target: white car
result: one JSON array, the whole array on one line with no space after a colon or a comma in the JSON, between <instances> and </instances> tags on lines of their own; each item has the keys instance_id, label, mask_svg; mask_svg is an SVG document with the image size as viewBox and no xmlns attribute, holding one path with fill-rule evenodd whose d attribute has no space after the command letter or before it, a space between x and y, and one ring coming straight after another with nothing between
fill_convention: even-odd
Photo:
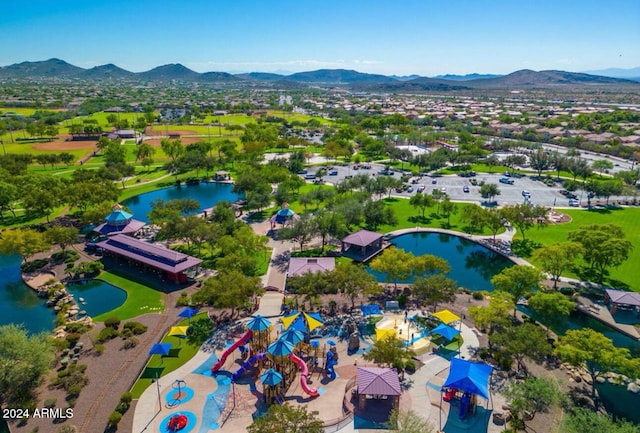
<instances>
[{"instance_id":1,"label":"white car","mask_svg":"<svg viewBox=\"0 0 640 433\"><path fill-rule=\"evenodd\" d=\"M440 193L446 194L447 192L447 191L445 187L442 187L440 191L442 192Z\"/></svg>"},{"instance_id":2,"label":"white car","mask_svg":"<svg viewBox=\"0 0 640 433\"><path fill-rule=\"evenodd\" d=\"M569 206L574 207L579 207L580 205L580 201L577 199L570 199L569 202Z\"/></svg>"}]
</instances>

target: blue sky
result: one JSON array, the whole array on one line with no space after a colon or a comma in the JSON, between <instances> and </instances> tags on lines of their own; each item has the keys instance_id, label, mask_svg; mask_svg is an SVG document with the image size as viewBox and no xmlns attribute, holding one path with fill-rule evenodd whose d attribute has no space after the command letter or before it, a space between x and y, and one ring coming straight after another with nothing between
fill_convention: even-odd
<instances>
[{"instance_id":1,"label":"blue sky","mask_svg":"<svg viewBox=\"0 0 640 433\"><path fill-rule=\"evenodd\" d=\"M212 71L245 72L249 71L292 72L325 68L344 68L373 73L429 76L448 73L508 73L519 69L584 71L608 68L630 68L640 66L640 0L401 0L290 0L182 0L56 0L7 0L0 10L0 65L58 57L82 68L111 63L138 73L166 63L181 63L199 72Z\"/></svg>"}]
</instances>

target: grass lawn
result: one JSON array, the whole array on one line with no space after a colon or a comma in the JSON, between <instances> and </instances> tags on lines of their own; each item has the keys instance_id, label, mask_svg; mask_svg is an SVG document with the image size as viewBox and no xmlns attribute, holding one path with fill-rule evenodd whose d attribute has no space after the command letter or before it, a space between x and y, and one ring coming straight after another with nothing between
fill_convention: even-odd
<instances>
[{"instance_id":1,"label":"grass lawn","mask_svg":"<svg viewBox=\"0 0 640 433\"><path fill-rule=\"evenodd\" d=\"M124 304L114 310L107 312L95 317L93 321L103 321L110 317L116 317L122 320L133 318L143 314L163 311L164 307L164 303L163 294L158 291L140 283L131 280L106 271L101 273L99 279L106 281L126 291L127 297Z\"/></svg>"},{"instance_id":2,"label":"grass lawn","mask_svg":"<svg viewBox=\"0 0 640 433\"><path fill-rule=\"evenodd\" d=\"M634 247L630 254L629 259L616 268L611 268L609 278L605 278L605 283L622 288L627 288L634 291L640 291L640 281L637 277L637 267L640 262L640 208L613 208L611 209L586 210L572 209L564 209L563 212L571 216L572 220L570 223L549 225L540 230L533 228L526 233L527 238L543 245L562 242L566 242L568 233L578 229L581 225L600 224L615 224L622 227L628 240L632 243ZM577 277L576 273L567 273L567 276ZM517 239L522 238L517 235Z\"/></svg>"},{"instance_id":3,"label":"grass lawn","mask_svg":"<svg viewBox=\"0 0 640 433\"><path fill-rule=\"evenodd\" d=\"M200 346L195 346L188 343L186 339L170 336L165 334L160 343L172 343L171 353L168 356L152 355L151 356L141 375L131 389L134 398L139 398L142 393L152 384L156 376L161 377L175 370L183 365L193 357L198 351ZM207 313L200 313L190 320L196 320L205 317ZM175 326L188 326L188 319L184 319Z\"/></svg>"}]
</instances>

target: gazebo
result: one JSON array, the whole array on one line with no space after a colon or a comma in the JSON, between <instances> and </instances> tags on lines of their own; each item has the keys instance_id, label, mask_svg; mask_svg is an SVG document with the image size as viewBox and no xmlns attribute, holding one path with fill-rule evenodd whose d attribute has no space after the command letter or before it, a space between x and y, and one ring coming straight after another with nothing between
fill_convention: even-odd
<instances>
[{"instance_id":1,"label":"gazebo","mask_svg":"<svg viewBox=\"0 0 640 433\"><path fill-rule=\"evenodd\" d=\"M288 221L296 220L300 218L293 210L289 208L289 203L283 203L280 210L275 213L269 220L271 223L271 227L275 228L276 223L277 224L285 225Z\"/></svg>"},{"instance_id":2,"label":"gazebo","mask_svg":"<svg viewBox=\"0 0 640 433\"><path fill-rule=\"evenodd\" d=\"M119 204L115 204L112 208L112 212L107 215L104 223L94 228L93 231L107 236L112 236L118 234L125 234L130 235L136 232L146 225L145 222L133 219L133 215L123 209L123 207Z\"/></svg>"},{"instance_id":3,"label":"gazebo","mask_svg":"<svg viewBox=\"0 0 640 433\"><path fill-rule=\"evenodd\" d=\"M605 301L611 304L610 308L610 312L613 316L620 306L623 306L623 308L636 309L640 316L640 293L630 292L620 290L610 289L605 289Z\"/></svg>"},{"instance_id":4,"label":"gazebo","mask_svg":"<svg viewBox=\"0 0 640 433\"><path fill-rule=\"evenodd\" d=\"M461 393L458 417L456 418L463 419L470 412L475 411L476 397L479 396L489 402L490 398L489 385L489 381L493 368L492 366L482 363L474 362L454 357L451 361L449 374L445 382L442 387L442 392L446 394L442 398L446 401L451 401ZM450 408L449 415L450 420L453 419L452 412ZM443 430L447 431L447 427Z\"/></svg>"},{"instance_id":5,"label":"gazebo","mask_svg":"<svg viewBox=\"0 0 640 433\"><path fill-rule=\"evenodd\" d=\"M383 250L383 235L379 233L366 230L360 230L343 238L341 242L341 254L357 261L364 262L371 258Z\"/></svg>"},{"instance_id":6,"label":"gazebo","mask_svg":"<svg viewBox=\"0 0 640 433\"><path fill-rule=\"evenodd\" d=\"M401 392L401 387L397 371L392 368L368 367L357 367L357 380L358 408L364 411L366 407L367 398L393 398L392 406L397 409L399 406Z\"/></svg>"}]
</instances>

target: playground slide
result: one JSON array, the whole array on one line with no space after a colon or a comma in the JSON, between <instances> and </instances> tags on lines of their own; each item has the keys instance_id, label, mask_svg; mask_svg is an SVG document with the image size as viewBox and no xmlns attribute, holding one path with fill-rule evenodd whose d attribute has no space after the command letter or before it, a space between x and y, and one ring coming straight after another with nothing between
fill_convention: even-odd
<instances>
[{"instance_id":1,"label":"playground slide","mask_svg":"<svg viewBox=\"0 0 640 433\"><path fill-rule=\"evenodd\" d=\"M470 394L466 393L465 393L461 400L460 412L459 413L459 418L462 419L465 417L468 410L471 398Z\"/></svg>"},{"instance_id":2,"label":"playground slide","mask_svg":"<svg viewBox=\"0 0 640 433\"><path fill-rule=\"evenodd\" d=\"M239 347L247 343L252 336L252 331L248 330L241 338L223 352L219 361L212 367L211 372L213 373L219 370L224 364L228 356Z\"/></svg>"},{"instance_id":3,"label":"playground slide","mask_svg":"<svg viewBox=\"0 0 640 433\"><path fill-rule=\"evenodd\" d=\"M293 353L290 354L290 359L301 369L301 373L300 384L304 392L310 396L315 397L319 395L319 394L316 388L310 388L307 384L308 368L305 362L300 358Z\"/></svg>"},{"instance_id":4,"label":"playground slide","mask_svg":"<svg viewBox=\"0 0 640 433\"><path fill-rule=\"evenodd\" d=\"M266 353L259 353L251 357L244 363L242 365L232 376L231 378L232 382L236 382L234 381L239 378L248 368L256 362L265 359L266 355Z\"/></svg>"},{"instance_id":5,"label":"playground slide","mask_svg":"<svg viewBox=\"0 0 640 433\"><path fill-rule=\"evenodd\" d=\"M333 352L329 351L327 352L326 367L326 371L329 376L332 380L336 378L336 374L334 369L334 365L338 364L335 360Z\"/></svg>"}]
</instances>

